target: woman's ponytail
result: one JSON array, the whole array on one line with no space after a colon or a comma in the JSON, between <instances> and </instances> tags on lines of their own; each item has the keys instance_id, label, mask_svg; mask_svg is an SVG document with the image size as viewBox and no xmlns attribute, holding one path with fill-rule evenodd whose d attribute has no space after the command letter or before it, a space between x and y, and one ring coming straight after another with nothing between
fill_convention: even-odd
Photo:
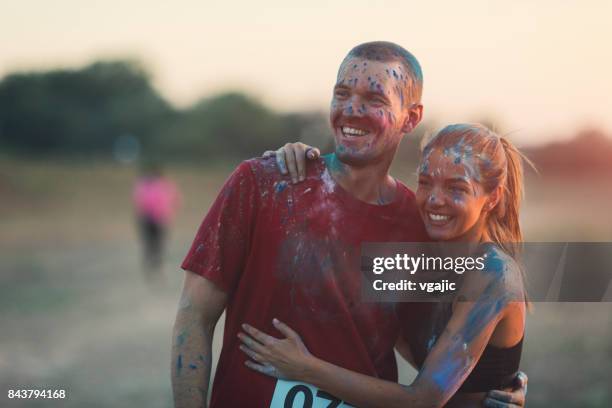
<instances>
[{"instance_id":1,"label":"woman's ponytail","mask_svg":"<svg viewBox=\"0 0 612 408\"><path fill-rule=\"evenodd\" d=\"M494 210L489 216L488 229L489 234L494 241L513 256L518 256L518 247L523 239L519 219L519 208L524 194L523 183L523 169L522 160L528 161L517 149L513 144L503 137L499 137L499 141L503 149L506 161L505 177L503 181L504 193L500 201Z\"/></svg>"}]
</instances>

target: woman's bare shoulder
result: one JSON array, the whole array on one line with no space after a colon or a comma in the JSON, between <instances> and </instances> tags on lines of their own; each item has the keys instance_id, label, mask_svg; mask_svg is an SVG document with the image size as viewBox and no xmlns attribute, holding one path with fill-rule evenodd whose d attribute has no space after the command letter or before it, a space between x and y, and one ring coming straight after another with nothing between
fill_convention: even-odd
<instances>
[{"instance_id":1,"label":"woman's bare shoulder","mask_svg":"<svg viewBox=\"0 0 612 408\"><path fill-rule=\"evenodd\" d=\"M506 302L524 300L524 293L523 274L520 265L516 260L497 245L489 244L483 247L482 255L484 267L480 270L476 270L466 274L463 292L463 296L472 301L484 300L493 298L502 299Z\"/></svg>"}]
</instances>

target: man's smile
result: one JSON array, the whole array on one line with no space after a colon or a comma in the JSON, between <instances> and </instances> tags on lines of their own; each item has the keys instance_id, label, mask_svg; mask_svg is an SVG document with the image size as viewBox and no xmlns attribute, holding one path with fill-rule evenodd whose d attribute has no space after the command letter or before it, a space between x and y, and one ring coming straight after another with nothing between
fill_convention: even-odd
<instances>
[{"instance_id":1,"label":"man's smile","mask_svg":"<svg viewBox=\"0 0 612 408\"><path fill-rule=\"evenodd\" d=\"M368 130L357 128L356 127L342 126L341 129L342 132L345 137L359 137L367 135L370 133Z\"/></svg>"}]
</instances>

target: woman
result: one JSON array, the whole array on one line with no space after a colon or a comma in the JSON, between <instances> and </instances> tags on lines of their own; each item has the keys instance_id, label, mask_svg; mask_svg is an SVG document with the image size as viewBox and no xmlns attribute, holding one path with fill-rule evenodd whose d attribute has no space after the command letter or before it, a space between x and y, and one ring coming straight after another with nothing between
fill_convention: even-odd
<instances>
[{"instance_id":1,"label":"woman","mask_svg":"<svg viewBox=\"0 0 612 408\"><path fill-rule=\"evenodd\" d=\"M153 163L147 163L142 169L142 173L136 182L133 192L133 201L138 221L143 248L143 267L147 278L152 280L162 278L162 270L167 234L180 202L180 196L176 186L171 180L163 175L162 167Z\"/></svg>"},{"instance_id":2,"label":"woman","mask_svg":"<svg viewBox=\"0 0 612 408\"><path fill-rule=\"evenodd\" d=\"M278 378L308 383L359 407L479 406L487 390L501 387L518 368L523 341L526 307L521 268L515 260L518 254L514 244L522 242L518 216L522 193L522 175L521 154L508 141L481 125L460 124L448 126L424 143L416 195L417 205L429 235L435 241L471 243L485 256L486 266L483 271L475 271L465 274L463 285L451 304L438 303L422 305L425 319L412 319L408 324L409 329L419 331L398 347L403 356L419 370L419 374L411 385L405 386L356 373L323 361L310 354L297 333L281 322L274 320L274 326L287 337L281 341L247 325L239 336L243 342L241 348L252 360L245 363L250 368ZM285 149L293 149L292 145L286 145ZM302 150L290 154L304 154Z\"/></svg>"}]
</instances>

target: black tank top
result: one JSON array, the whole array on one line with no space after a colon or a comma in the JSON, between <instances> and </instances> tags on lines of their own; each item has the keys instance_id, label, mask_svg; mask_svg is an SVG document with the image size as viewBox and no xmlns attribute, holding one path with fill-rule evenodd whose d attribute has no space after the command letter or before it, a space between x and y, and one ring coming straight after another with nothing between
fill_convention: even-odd
<instances>
[{"instance_id":1,"label":"black tank top","mask_svg":"<svg viewBox=\"0 0 612 408\"><path fill-rule=\"evenodd\" d=\"M402 334L407 341L409 345L417 367L421 369L429 352L444 329L452 313L452 303L438 303L430 302L428 303L408 303L398 304L398 313L402 328ZM487 345L481 357L470 374L457 392L484 392L495 389L500 389L508 385L512 382L514 375L518 370L522 351L523 338L515 345L508 348L499 348L491 345Z\"/></svg>"}]
</instances>

